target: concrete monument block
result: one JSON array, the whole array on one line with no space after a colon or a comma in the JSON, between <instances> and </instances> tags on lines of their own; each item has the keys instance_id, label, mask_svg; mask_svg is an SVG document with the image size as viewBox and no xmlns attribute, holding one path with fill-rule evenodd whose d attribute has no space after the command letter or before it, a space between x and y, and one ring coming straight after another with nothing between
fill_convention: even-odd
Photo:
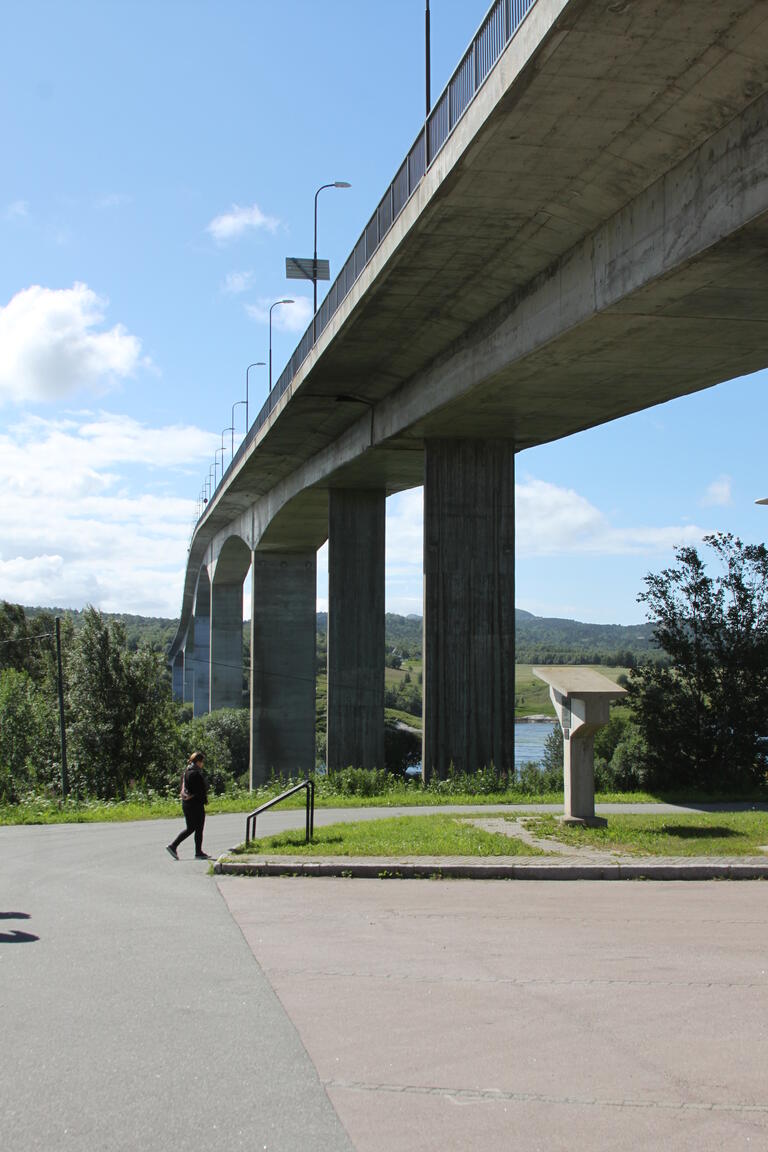
<instances>
[{"instance_id":1,"label":"concrete monument block","mask_svg":"<svg viewBox=\"0 0 768 1152\"><path fill-rule=\"evenodd\" d=\"M625 690L603 675L588 668L575 666L548 666L532 668L535 675L549 685L551 698L563 732L564 752L564 823L592 826L605 826L606 820L595 816L594 799L594 735L598 729L608 723L610 701L625 694Z\"/></svg>"}]
</instances>

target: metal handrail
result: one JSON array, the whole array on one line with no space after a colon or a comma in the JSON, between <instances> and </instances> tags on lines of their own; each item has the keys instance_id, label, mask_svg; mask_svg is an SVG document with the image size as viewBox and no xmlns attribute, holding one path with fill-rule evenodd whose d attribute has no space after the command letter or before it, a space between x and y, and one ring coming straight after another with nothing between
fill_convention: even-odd
<instances>
[{"instance_id":1,"label":"metal handrail","mask_svg":"<svg viewBox=\"0 0 768 1152\"><path fill-rule=\"evenodd\" d=\"M259 814L274 806L302 789L307 789L306 808L306 843L310 843L314 830L314 800L315 786L313 781L308 778L295 786L262 805L247 816L246 825L245 844L248 845L252 839L255 841L256 819Z\"/></svg>"},{"instance_id":2,"label":"metal handrail","mask_svg":"<svg viewBox=\"0 0 768 1152\"><path fill-rule=\"evenodd\" d=\"M537 0L494 0L478 30L408 153L306 331L219 481L218 487L239 462L293 380L321 334L375 253L477 94L504 50ZM196 523L214 503L212 498Z\"/></svg>"}]
</instances>

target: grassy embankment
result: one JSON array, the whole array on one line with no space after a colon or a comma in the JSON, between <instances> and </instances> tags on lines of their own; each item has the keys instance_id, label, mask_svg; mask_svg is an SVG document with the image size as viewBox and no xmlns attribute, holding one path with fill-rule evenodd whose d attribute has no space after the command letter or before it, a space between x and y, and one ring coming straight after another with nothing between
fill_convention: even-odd
<instances>
[{"instance_id":1,"label":"grassy embankment","mask_svg":"<svg viewBox=\"0 0 768 1152\"><path fill-rule=\"evenodd\" d=\"M549 839L571 846L588 847L621 855L654 856L716 856L761 855L761 849L768 844L768 813L760 811L662 815L643 815L639 814L609 815L605 828L582 828L563 825L552 815L524 816L525 827L538 838Z\"/></svg>"},{"instance_id":2,"label":"grassy embankment","mask_svg":"<svg viewBox=\"0 0 768 1152\"><path fill-rule=\"evenodd\" d=\"M249 846L248 851L264 854L343 856L497 856L542 855L541 851L516 838L486 832L466 821L447 815L434 814L426 816L414 816L387 818L350 823L340 823L316 830L311 843L304 843L304 832L289 832L260 839Z\"/></svg>"},{"instance_id":3,"label":"grassy embankment","mask_svg":"<svg viewBox=\"0 0 768 1152\"><path fill-rule=\"evenodd\" d=\"M336 824L316 830L311 842L305 844L303 831L290 831L256 840L235 852L266 855L409 857L418 856L491 856L546 855L548 849L533 847L517 837L486 831L473 825L467 816L435 814ZM554 816L523 816L524 826L538 838L579 847L591 847L611 855L708 857L758 855L768 838L768 816L764 811L664 816L629 815L609 816L606 829L569 828L558 823ZM520 819L508 815L507 820Z\"/></svg>"}]
</instances>

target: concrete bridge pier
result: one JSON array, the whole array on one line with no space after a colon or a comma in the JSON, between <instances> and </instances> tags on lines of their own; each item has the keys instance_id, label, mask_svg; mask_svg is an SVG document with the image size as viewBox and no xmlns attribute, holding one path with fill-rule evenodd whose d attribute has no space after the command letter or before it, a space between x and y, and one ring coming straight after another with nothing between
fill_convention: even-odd
<instances>
[{"instance_id":1,"label":"concrete bridge pier","mask_svg":"<svg viewBox=\"0 0 768 1152\"><path fill-rule=\"evenodd\" d=\"M211 610L210 665L210 699L212 711L221 708L237 708L243 705L242 599L243 595L243 584L220 584L214 579L212 586Z\"/></svg>"},{"instance_id":2,"label":"concrete bridge pier","mask_svg":"<svg viewBox=\"0 0 768 1152\"><path fill-rule=\"evenodd\" d=\"M194 716L207 714L210 709L210 603L211 599L210 590L211 586L207 570L203 568L199 572L194 611L193 712Z\"/></svg>"},{"instance_id":3,"label":"concrete bridge pier","mask_svg":"<svg viewBox=\"0 0 768 1152\"><path fill-rule=\"evenodd\" d=\"M385 491L379 490L331 489L329 493L329 597L327 655L327 763L329 770L347 767L384 768L385 536Z\"/></svg>"},{"instance_id":4,"label":"concrete bridge pier","mask_svg":"<svg viewBox=\"0 0 768 1152\"><path fill-rule=\"evenodd\" d=\"M457 771L474 771L493 762L498 769L514 771L514 685L515 661L514 578L514 442L507 440L428 440L425 445L424 509L424 707L423 768L426 779L447 777L451 763Z\"/></svg>"},{"instance_id":5,"label":"concrete bridge pier","mask_svg":"<svg viewBox=\"0 0 768 1152\"><path fill-rule=\"evenodd\" d=\"M184 659L183 688L183 702L193 704L194 700L194 616L191 617L182 650Z\"/></svg>"},{"instance_id":6,"label":"concrete bridge pier","mask_svg":"<svg viewBox=\"0 0 768 1152\"><path fill-rule=\"evenodd\" d=\"M210 686L211 710L222 708L239 708L243 706L243 583L251 564L251 551L241 539L232 536L225 544L216 562L211 588Z\"/></svg>"},{"instance_id":7,"label":"concrete bridge pier","mask_svg":"<svg viewBox=\"0 0 768 1152\"><path fill-rule=\"evenodd\" d=\"M252 789L266 781L272 772L279 776L303 776L315 766L316 551L299 553L254 552L252 564L251 655L251 748L250 779Z\"/></svg>"},{"instance_id":8,"label":"concrete bridge pier","mask_svg":"<svg viewBox=\"0 0 768 1152\"><path fill-rule=\"evenodd\" d=\"M172 664L172 691L173 699L181 702L184 698L184 681L185 677L184 658L184 650L180 650L176 655Z\"/></svg>"}]
</instances>

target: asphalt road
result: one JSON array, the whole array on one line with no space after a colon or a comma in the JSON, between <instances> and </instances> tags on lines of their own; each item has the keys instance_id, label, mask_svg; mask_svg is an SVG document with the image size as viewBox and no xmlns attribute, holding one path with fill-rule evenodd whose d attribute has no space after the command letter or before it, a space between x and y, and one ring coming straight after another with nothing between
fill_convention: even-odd
<instances>
[{"instance_id":1,"label":"asphalt road","mask_svg":"<svg viewBox=\"0 0 768 1152\"><path fill-rule=\"evenodd\" d=\"M181 820L118 824L0 828L0 1142L4 1152L213 1151L330 1152L512 1148L659 1148L668 1136L677 1148L768 1147L767 1041L765 884L603 884L591 899L588 884L522 884L496 882L214 881L187 840L176 863L164 850ZM569 1104L569 1086L583 1063L582 1041L612 1044L628 1029L619 1076L606 1056L605 1083L591 1090L599 1104ZM206 848L217 855L243 838L244 818L239 815L208 818ZM641 1067L654 1069L638 1100L656 1109L635 1126L631 1060L637 1044L654 1045ZM668 1072L666 1046L690 1025L694 1074L680 1078L688 1054L675 1051ZM395 814L399 809L318 810L317 823ZM522 1051L529 1066L537 1045L547 1054L547 1076L515 1080ZM303 825L303 811L260 817L260 833ZM515 1110L521 1142L495 1142ZM548 1143L536 1143L549 1113L562 1116ZM617 975L594 985L595 955ZM585 982L593 989L594 1023L582 1001ZM458 1009L465 1013L459 1045L450 1026ZM689 992L688 966L705 969ZM499 1017L499 993L514 995ZM511 962L519 969L513 981L502 974ZM634 1003L636 992L647 987L650 999ZM401 924L395 951L390 925ZM597 908L594 942L587 929ZM344 1068L335 1066L344 1039ZM542 985L530 1001L530 980ZM439 971L454 949L449 973ZM489 998L466 1001L467 990ZM522 1025L506 1033L503 1021Z\"/></svg>"},{"instance_id":2,"label":"asphalt road","mask_svg":"<svg viewBox=\"0 0 768 1152\"><path fill-rule=\"evenodd\" d=\"M187 857L176 864L163 849L181 821L126 824L0 828L0 1143L5 1152L49 1152L72 1149L94 1152L254 1150L350 1152L351 1146L300 1039L225 906L204 862L193 861L190 840L181 846ZM224 850L242 820L212 819L208 851Z\"/></svg>"}]
</instances>

